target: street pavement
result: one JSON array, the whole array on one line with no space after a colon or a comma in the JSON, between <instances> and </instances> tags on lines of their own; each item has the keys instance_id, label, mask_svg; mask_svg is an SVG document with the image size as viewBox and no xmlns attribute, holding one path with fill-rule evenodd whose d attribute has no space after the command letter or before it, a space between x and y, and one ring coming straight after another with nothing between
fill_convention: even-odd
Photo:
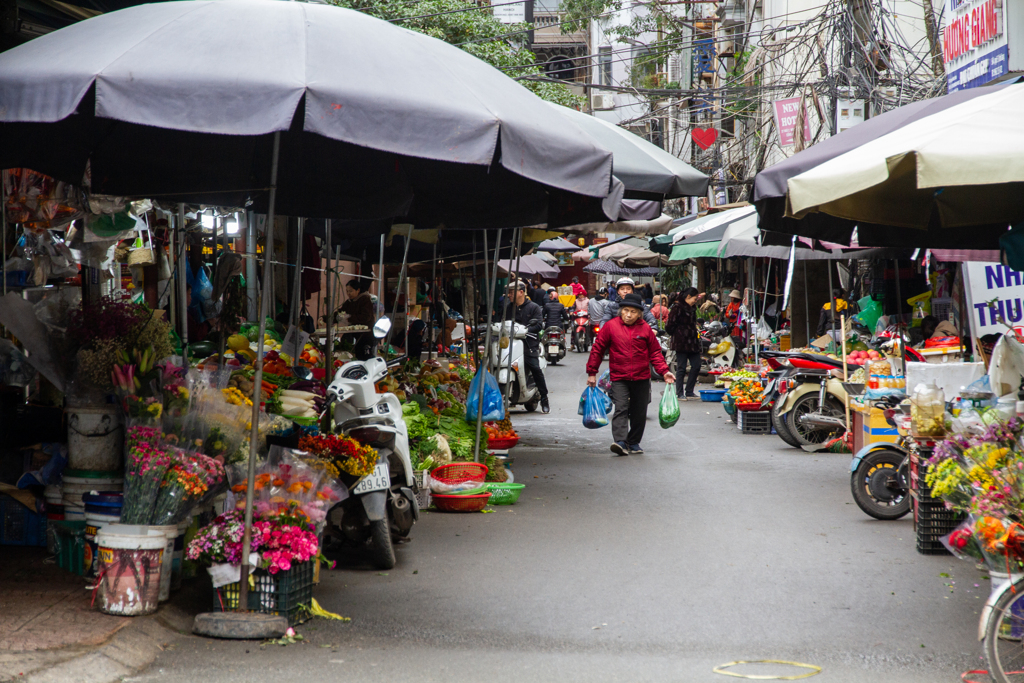
<instances>
[{"instance_id":1,"label":"street pavement","mask_svg":"<svg viewBox=\"0 0 1024 683\"><path fill-rule=\"evenodd\" d=\"M903 681L929 683L958 680L965 669L984 669L976 624L991 582L971 564L950 557L918 555L910 517L887 523L867 518L851 500L849 455L804 453L788 447L776 436L741 435L717 404L685 401L679 423L668 431L658 427L657 404L665 384L655 383L642 456L612 457L610 429L585 430L575 410L585 382L584 355L570 353L563 363L547 370L553 412L511 415L523 441L513 450L515 479L527 486L518 504L485 514L424 513L393 570L379 573L353 558L323 576L314 594L323 607L351 618L350 624L317 619L297 628L306 641L288 647L184 637L133 680L171 683L299 680L304 677L366 681L683 681L696 683L728 680L711 669L736 660L786 660L821 666L821 682ZM810 670L759 663L731 669L744 674L800 675Z\"/></svg>"}]
</instances>

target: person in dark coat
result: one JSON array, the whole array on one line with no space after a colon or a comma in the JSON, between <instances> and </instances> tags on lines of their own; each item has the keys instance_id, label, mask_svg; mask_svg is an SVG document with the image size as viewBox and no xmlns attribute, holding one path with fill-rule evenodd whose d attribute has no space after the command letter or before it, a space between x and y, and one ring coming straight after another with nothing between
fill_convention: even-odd
<instances>
[{"instance_id":1,"label":"person in dark coat","mask_svg":"<svg viewBox=\"0 0 1024 683\"><path fill-rule=\"evenodd\" d=\"M376 354L377 341L372 332L372 328L375 322L374 317L374 307L368 289L370 283L363 279L353 279L346 283L345 287L348 298L341 306L340 310L348 315L348 325L364 325L371 329L356 336L355 343L355 356L357 360L368 360Z\"/></svg>"},{"instance_id":2,"label":"person in dark coat","mask_svg":"<svg viewBox=\"0 0 1024 683\"><path fill-rule=\"evenodd\" d=\"M836 330L840 328L842 316L850 317L851 313L848 302L842 298L842 290L837 288L832 290L832 299L835 300L837 310L839 314L834 316L832 314L832 300L825 303L821 309L817 331L818 336L824 335L829 329Z\"/></svg>"},{"instance_id":3,"label":"person in dark coat","mask_svg":"<svg viewBox=\"0 0 1024 683\"><path fill-rule=\"evenodd\" d=\"M510 283L507 292L507 303L504 310L503 320L512 320L528 329L524 345L524 360L526 367L539 391L543 413L550 413L547 388L543 370L540 365L540 341L539 336L544 324L544 314L542 308L536 303L526 297L526 284L520 280L518 284Z\"/></svg>"},{"instance_id":4,"label":"person in dark coat","mask_svg":"<svg viewBox=\"0 0 1024 683\"><path fill-rule=\"evenodd\" d=\"M543 305L545 322L544 320L545 328L556 327L564 330L564 323L568 322L568 314L565 308L559 299L557 291L553 288L548 291L548 295Z\"/></svg>"},{"instance_id":5,"label":"person in dark coat","mask_svg":"<svg viewBox=\"0 0 1024 683\"><path fill-rule=\"evenodd\" d=\"M696 304L704 294L698 292L696 288L690 287L682 291L670 311L665 330L671 335L673 349L676 353L676 373L681 379L689 363L689 372L685 384L681 381L676 384L677 396L682 399L697 397L694 392L701 365L701 345L697 330Z\"/></svg>"}]
</instances>

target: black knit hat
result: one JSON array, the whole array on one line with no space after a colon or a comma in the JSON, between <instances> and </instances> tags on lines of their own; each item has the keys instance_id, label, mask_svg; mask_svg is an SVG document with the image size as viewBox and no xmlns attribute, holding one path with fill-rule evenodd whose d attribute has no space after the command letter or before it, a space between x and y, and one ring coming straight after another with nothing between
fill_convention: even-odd
<instances>
[{"instance_id":1,"label":"black knit hat","mask_svg":"<svg viewBox=\"0 0 1024 683\"><path fill-rule=\"evenodd\" d=\"M620 305L620 309L627 306L639 309L642 313L644 310L644 303L639 294L631 293L624 296L621 300Z\"/></svg>"}]
</instances>

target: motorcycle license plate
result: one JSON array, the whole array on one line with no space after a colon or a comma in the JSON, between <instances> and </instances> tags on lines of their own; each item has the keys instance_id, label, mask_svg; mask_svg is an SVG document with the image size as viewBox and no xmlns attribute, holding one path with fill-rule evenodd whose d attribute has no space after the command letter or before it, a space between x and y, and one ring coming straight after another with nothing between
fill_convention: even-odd
<instances>
[{"instance_id":1,"label":"motorcycle license plate","mask_svg":"<svg viewBox=\"0 0 1024 683\"><path fill-rule=\"evenodd\" d=\"M390 487L390 479L388 466L387 462L382 462L377 464L373 472L369 475L360 481L353 491L354 494L366 493L378 490L387 489Z\"/></svg>"},{"instance_id":2,"label":"motorcycle license plate","mask_svg":"<svg viewBox=\"0 0 1024 683\"><path fill-rule=\"evenodd\" d=\"M556 345L549 345L549 352L554 353L558 353L560 349L560 347Z\"/></svg>"}]
</instances>

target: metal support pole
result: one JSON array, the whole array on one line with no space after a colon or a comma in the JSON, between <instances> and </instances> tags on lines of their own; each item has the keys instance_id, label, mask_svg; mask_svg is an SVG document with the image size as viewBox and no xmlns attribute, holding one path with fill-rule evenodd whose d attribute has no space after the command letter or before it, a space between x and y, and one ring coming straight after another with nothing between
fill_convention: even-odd
<instances>
[{"instance_id":1,"label":"metal support pole","mask_svg":"<svg viewBox=\"0 0 1024 683\"><path fill-rule=\"evenodd\" d=\"M833 292L832 263L830 259L826 263L828 271L829 295L831 303L831 319L829 325L829 333L830 339L834 339L833 335L835 318L837 313L836 308L836 301Z\"/></svg>"},{"instance_id":2,"label":"metal support pole","mask_svg":"<svg viewBox=\"0 0 1024 683\"><path fill-rule=\"evenodd\" d=\"M513 234L513 246L516 250L517 259L513 282L518 286L521 275L521 255L523 228L519 227ZM510 338L509 341L508 368L509 378L512 377L512 354L511 350L514 343L514 338L515 322L518 311L518 303L517 305L518 293L512 298L512 308L513 312ZM507 382L503 398L506 412L509 408L511 382ZM511 255L510 253L509 265L511 268ZM504 310L503 312L503 324L504 322ZM540 307L544 308L542 302ZM524 341L524 352L525 350L525 339Z\"/></svg>"},{"instance_id":3,"label":"metal support pole","mask_svg":"<svg viewBox=\"0 0 1024 683\"><path fill-rule=\"evenodd\" d=\"M440 310L440 301L437 295L437 243L435 242L433 246L432 278L430 288L430 300L431 304L428 310L428 316L427 321L429 328L429 336L428 359L434 359L436 351L435 343L433 313Z\"/></svg>"},{"instance_id":4,"label":"metal support pole","mask_svg":"<svg viewBox=\"0 0 1024 683\"><path fill-rule=\"evenodd\" d=\"M487 324L485 339L485 351L484 364L488 363L487 359L491 350L491 329L493 302L493 290L496 286L498 267L498 258L500 247L502 229L498 229L496 238L493 277L488 283ZM486 367L478 365L477 375L481 377L478 387L478 400L476 422L476 431L474 449L474 462L480 463L480 446L482 429L483 397L484 382L481 373L487 371ZM485 231L484 236L485 262L484 266L486 278L486 264L487 238ZM500 351L497 360L500 365Z\"/></svg>"},{"instance_id":5,"label":"metal support pole","mask_svg":"<svg viewBox=\"0 0 1024 683\"><path fill-rule=\"evenodd\" d=\"M246 498L244 521L244 531L241 552L240 592L238 606L239 611L248 611L249 550L251 545L254 489L257 453L260 406L260 397L259 388L262 384L264 360L264 342L269 293L267 286L270 276L279 155L280 151L280 132L274 132L266 234L266 246L264 251L263 280L259 309L260 313L255 367L253 404L252 408ZM179 212L183 214L183 205L179 204Z\"/></svg>"},{"instance_id":6,"label":"metal support pole","mask_svg":"<svg viewBox=\"0 0 1024 683\"><path fill-rule=\"evenodd\" d=\"M897 337L899 341L901 351L902 367L902 371L905 377L907 372L906 361L906 341L903 337L903 323L902 304L903 302L901 294L899 263L898 259L894 259L894 269L896 297L897 331Z\"/></svg>"},{"instance_id":7,"label":"metal support pole","mask_svg":"<svg viewBox=\"0 0 1024 683\"><path fill-rule=\"evenodd\" d=\"M258 297L257 259L257 217L252 211L245 212L247 223L246 253L250 256L246 260L246 284L248 304L248 316L250 320L255 320L259 314L257 305Z\"/></svg>"},{"instance_id":8,"label":"metal support pole","mask_svg":"<svg viewBox=\"0 0 1024 683\"><path fill-rule=\"evenodd\" d=\"M804 298L805 302L805 338L808 345L810 344L810 328L809 305L809 296L807 280L807 262L803 261Z\"/></svg>"},{"instance_id":9,"label":"metal support pole","mask_svg":"<svg viewBox=\"0 0 1024 683\"><path fill-rule=\"evenodd\" d=\"M213 235L213 282L216 283L218 272L220 267L218 229L218 222L222 223L226 234L226 225L223 225L223 219L219 219L215 214L214 218ZM222 371L224 367L224 358L226 347L226 339L224 333L224 328L222 319L218 315L218 339L218 372Z\"/></svg>"},{"instance_id":10,"label":"metal support pole","mask_svg":"<svg viewBox=\"0 0 1024 683\"><path fill-rule=\"evenodd\" d=\"M293 289L290 315L291 323L295 328L295 342L293 358L293 365L297 364L302 352L299 333L300 309L304 300L302 296L303 249L305 218L297 218L298 231L296 242L296 255L295 270L293 278Z\"/></svg>"},{"instance_id":11,"label":"metal support pole","mask_svg":"<svg viewBox=\"0 0 1024 683\"><path fill-rule=\"evenodd\" d=\"M177 226L180 245L177 261L178 296L179 306L180 335L182 340L182 348L183 358L187 358L188 334L188 323L187 310L188 306L187 285L187 270L188 266L187 251L187 232L185 228L185 203L178 203Z\"/></svg>"},{"instance_id":12,"label":"metal support pole","mask_svg":"<svg viewBox=\"0 0 1024 683\"><path fill-rule=\"evenodd\" d=\"M7 252L6 246L7 228L8 226L6 212L6 187L7 171L4 170L0 172L0 243L2 251L0 254L0 270L2 270L3 294L5 297L7 293L7 274L6 270Z\"/></svg>"},{"instance_id":13,"label":"metal support pole","mask_svg":"<svg viewBox=\"0 0 1024 683\"><path fill-rule=\"evenodd\" d=\"M331 248L332 236L332 221L328 218L325 223L326 278L325 287L326 293L327 311L325 327L326 336L325 353L325 377L330 383L333 372L333 350L334 346L333 331L334 304L333 297L334 291L332 280L333 275L331 265L332 252Z\"/></svg>"},{"instance_id":14,"label":"metal support pole","mask_svg":"<svg viewBox=\"0 0 1024 683\"><path fill-rule=\"evenodd\" d=\"M394 319L397 314L399 296L401 292L406 271L409 246L414 227L410 224L408 232L404 239L403 258L396 289L396 293L391 316L392 325L385 340L385 352L394 332ZM406 313L406 333L408 326L408 297L406 297L405 305ZM383 264L383 247L381 253L381 263ZM408 349L406 345L406 353L408 353ZM383 267L382 268L382 278L383 276Z\"/></svg>"},{"instance_id":15,"label":"metal support pole","mask_svg":"<svg viewBox=\"0 0 1024 683\"><path fill-rule=\"evenodd\" d=\"M479 344L478 340L479 332L479 286L480 280L477 274L477 236L475 230L473 233L473 250L472 254L473 262L473 295L471 303L472 326L474 331L473 348L474 367L479 368L480 364ZM465 283L463 286L465 300Z\"/></svg>"},{"instance_id":16,"label":"metal support pole","mask_svg":"<svg viewBox=\"0 0 1024 683\"><path fill-rule=\"evenodd\" d=\"M383 233L380 238L379 264L378 273L378 301L381 311L386 310L385 297L384 259L385 241L386 237Z\"/></svg>"}]
</instances>

